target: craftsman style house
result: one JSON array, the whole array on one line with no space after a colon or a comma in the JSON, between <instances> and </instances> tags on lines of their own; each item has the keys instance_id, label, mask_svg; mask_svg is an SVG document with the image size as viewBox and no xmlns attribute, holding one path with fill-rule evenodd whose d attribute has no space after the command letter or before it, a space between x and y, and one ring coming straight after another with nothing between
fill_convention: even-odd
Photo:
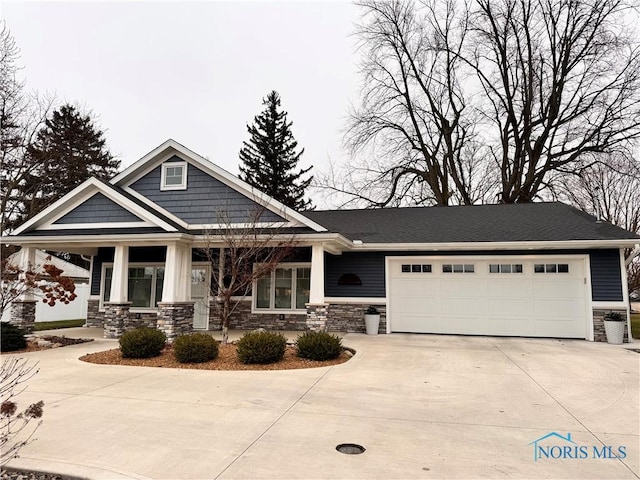
<instances>
[{"instance_id":1,"label":"craftsman style house","mask_svg":"<svg viewBox=\"0 0 640 480\"><path fill-rule=\"evenodd\" d=\"M22 262L32 262L35 249L70 252L91 256L91 282L87 324L104 326L106 337L118 337L124 329L140 325L155 325L171 337L192 329L214 329L218 324L210 292L210 266L201 253L203 247L226 248L221 238L216 244L216 229L222 229L221 214L235 229L249 228L258 210L260 227L295 236L296 259L281 263L271 274L259 279L232 318L231 328L303 329L316 327L346 331L364 331L363 310L372 304L382 312L381 332L400 332L603 339L602 316L612 309L629 316L623 248L638 248L640 237L561 203L298 212L285 207L177 142L168 140L108 182L90 179L4 238L2 242L22 246ZM13 322L33 321L33 298L14 304Z\"/></svg>"}]
</instances>

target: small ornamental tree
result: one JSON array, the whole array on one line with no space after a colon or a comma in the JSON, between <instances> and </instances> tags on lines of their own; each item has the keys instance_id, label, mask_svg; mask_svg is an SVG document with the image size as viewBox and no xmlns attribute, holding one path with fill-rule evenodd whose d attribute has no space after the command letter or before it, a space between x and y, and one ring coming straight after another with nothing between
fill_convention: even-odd
<instances>
[{"instance_id":1,"label":"small ornamental tree","mask_svg":"<svg viewBox=\"0 0 640 480\"><path fill-rule=\"evenodd\" d=\"M1 272L0 305L2 311L15 301L26 295L38 294L43 296L42 301L52 307L58 302L68 304L77 298L74 281L69 277L63 275L63 271L51 263L45 263L39 266L30 266L24 269L6 259L1 261ZM52 258L48 256L44 262L49 262Z\"/></svg>"},{"instance_id":2,"label":"small ornamental tree","mask_svg":"<svg viewBox=\"0 0 640 480\"><path fill-rule=\"evenodd\" d=\"M305 149L297 150L297 143L291 131L292 122L287 122L287 112L280 110L280 97L277 92L273 91L262 101L266 108L262 113L255 117L253 125L247 127L250 137L249 141L245 141L239 153L241 162L240 169L240 178L260 191L279 201L286 206L298 210L308 210L313 208L310 200L304 198L305 191L309 186L313 177L303 178L313 167L297 170L299 161Z\"/></svg>"},{"instance_id":3,"label":"small ornamental tree","mask_svg":"<svg viewBox=\"0 0 640 480\"><path fill-rule=\"evenodd\" d=\"M204 247L199 250L209 263L211 270L210 294L216 300L215 305L222 329L222 343L227 344L229 322L232 315L237 309L240 303L250 295L253 286L256 281L274 271L277 265L292 255L296 244L294 236L262 220L265 210L259 209L253 212L248 212L249 220L242 228L236 227L228 216L223 213L218 216L219 228L207 231L204 235Z\"/></svg>"}]
</instances>

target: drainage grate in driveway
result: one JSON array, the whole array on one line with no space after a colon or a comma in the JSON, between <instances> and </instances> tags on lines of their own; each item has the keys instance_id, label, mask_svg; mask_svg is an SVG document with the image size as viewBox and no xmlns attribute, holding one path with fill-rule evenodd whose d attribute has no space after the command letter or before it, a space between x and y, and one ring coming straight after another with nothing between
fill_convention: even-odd
<instances>
[{"instance_id":1,"label":"drainage grate in driveway","mask_svg":"<svg viewBox=\"0 0 640 480\"><path fill-rule=\"evenodd\" d=\"M341 444L336 446L336 450L341 453L350 455L361 454L367 450L363 446L356 444L350 443Z\"/></svg>"}]
</instances>

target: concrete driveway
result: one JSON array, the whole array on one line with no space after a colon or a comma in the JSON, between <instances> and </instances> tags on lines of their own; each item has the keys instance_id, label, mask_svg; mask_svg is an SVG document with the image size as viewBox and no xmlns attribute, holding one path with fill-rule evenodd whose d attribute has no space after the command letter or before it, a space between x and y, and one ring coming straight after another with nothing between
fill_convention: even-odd
<instances>
[{"instance_id":1,"label":"concrete driveway","mask_svg":"<svg viewBox=\"0 0 640 480\"><path fill-rule=\"evenodd\" d=\"M103 366L79 362L80 355L115 347L115 341L99 340L93 343L28 354L40 363L41 370L21 398L21 402L45 400L45 417L36 439L11 465L101 479L136 478L206 479L253 478L638 478L640 447L640 354L615 346L578 341L396 334L373 336L348 334L343 341L359 353L344 365L306 370L255 372L223 372ZM343 455L334 448L341 443L358 443L367 449L362 455ZM534 459L534 441L552 432L557 433L538 444L550 456ZM615 453L623 446L624 458L592 458L607 455L606 445Z\"/></svg>"}]
</instances>

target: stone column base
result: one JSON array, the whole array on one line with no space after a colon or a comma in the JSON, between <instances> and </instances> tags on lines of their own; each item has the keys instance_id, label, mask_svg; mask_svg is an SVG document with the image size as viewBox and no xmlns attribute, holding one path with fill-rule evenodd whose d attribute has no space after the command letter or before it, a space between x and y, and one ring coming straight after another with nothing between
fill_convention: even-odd
<instances>
[{"instance_id":1,"label":"stone column base","mask_svg":"<svg viewBox=\"0 0 640 480\"><path fill-rule=\"evenodd\" d=\"M327 327L327 321L329 306L328 304L306 304L307 317L306 320L307 328L312 331L326 331Z\"/></svg>"},{"instance_id":2,"label":"stone column base","mask_svg":"<svg viewBox=\"0 0 640 480\"><path fill-rule=\"evenodd\" d=\"M26 301L14 301L11 305L9 323L16 325L28 333L34 332L36 305L36 301L32 300L28 300Z\"/></svg>"},{"instance_id":3,"label":"stone column base","mask_svg":"<svg viewBox=\"0 0 640 480\"><path fill-rule=\"evenodd\" d=\"M191 332L193 328L194 302L158 303L158 313L157 328L165 333L168 342L172 343L175 338L180 335Z\"/></svg>"},{"instance_id":4,"label":"stone column base","mask_svg":"<svg viewBox=\"0 0 640 480\"><path fill-rule=\"evenodd\" d=\"M104 305L105 309L104 320L104 338L119 338L124 332L127 325L128 327L130 313L129 311L131 302L117 303L106 302Z\"/></svg>"},{"instance_id":5,"label":"stone column base","mask_svg":"<svg viewBox=\"0 0 640 480\"><path fill-rule=\"evenodd\" d=\"M99 310L100 300L92 299L87 300L87 317L85 325L86 327L90 327L103 328L105 323L103 322L104 316Z\"/></svg>"}]
</instances>

